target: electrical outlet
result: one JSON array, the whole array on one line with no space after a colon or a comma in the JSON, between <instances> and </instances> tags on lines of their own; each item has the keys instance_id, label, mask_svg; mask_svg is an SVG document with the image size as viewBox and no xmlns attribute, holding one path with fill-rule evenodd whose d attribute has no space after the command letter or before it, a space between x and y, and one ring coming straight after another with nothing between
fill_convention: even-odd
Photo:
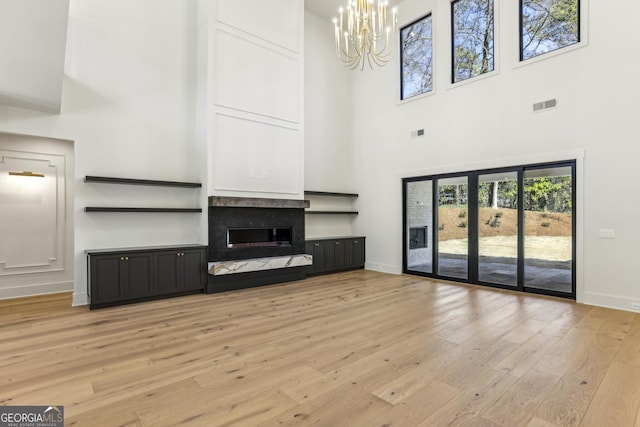
<instances>
[{"instance_id":1,"label":"electrical outlet","mask_svg":"<svg viewBox=\"0 0 640 427\"><path fill-rule=\"evenodd\" d=\"M615 239L615 230L611 229L600 229L599 232L599 238L604 239Z\"/></svg>"},{"instance_id":2,"label":"electrical outlet","mask_svg":"<svg viewBox=\"0 0 640 427\"><path fill-rule=\"evenodd\" d=\"M635 310L639 310L640 312L640 303L631 303L631 308Z\"/></svg>"}]
</instances>

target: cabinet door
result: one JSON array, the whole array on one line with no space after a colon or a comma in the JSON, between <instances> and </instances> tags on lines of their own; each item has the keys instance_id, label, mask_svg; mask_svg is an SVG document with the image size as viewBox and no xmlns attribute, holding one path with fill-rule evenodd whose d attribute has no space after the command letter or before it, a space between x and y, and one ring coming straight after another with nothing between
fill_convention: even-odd
<instances>
[{"instance_id":1,"label":"cabinet door","mask_svg":"<svg viewBox=\"0 0 640 427\"><path fill-rule=\"evenodd\" d=\"M353 265L357 267L363 267L365 263L365 242L364 238L359 238L357 239L353 239Z\"/></svg>"},{"instance_id":2,"label":"cabinet door","mask_svg":"<svg viewBox=\"0 0 640 427\"><path fill-rule=\"evenodd\" d=\"M332 243L335 248L334 251L334 269L341 269L345 267L345 246L343 240L337 240Z\"/></svg>"},{"instance_id":3,"label":"cabinet door","mask_svg":"<svg viewBox=\"0 0 640 427\"><path fill-rule=\"evenodd\" d=\"M179 269L180 252L176 251L159 252L156 257L156 288L155 293L160 294L166 294L175 293L179 291L180 274Z\"/></svg>"},{"instance_id":4,"label":"cabinet door","mask_svg":"<svg viewBox=\"0 0 640 427\"><path fill-rule=\"evenodd\" d=\"M124 258L119 255L98 255L96 256L90 256L89 262L90 262L91 304L97 304L121 300L126 298L125 288L121 279L124 265Z\"/></svg>"},{"instance_id":5,"label":"cabinet door","mask_svg":"<svg viewBox=\"0 0 640 427\"><path fill-rule=\"evenodd\" d=\"M321 271L325 272L326 271L331 271L335 269L335 243L332 241L326 241L321 243L324 248L324 259L323 268Z\"/></svg>"},{"instance_id":6,"label":"cabinet door","mask_svg":"<svg viewBox=\"0 0 640 427\"><path fill-rule=\"evenodd\" d=\"M354 265L354 244L355 240L353 239L346 239L342 241L344 245L345 263L345 267L353 267Z\"/></svg>"},{"instance_id":7,"label":"cabinet door","mask_svg":"<svg viewBox=\"0 0 640 427\"><path fill-rule=\"evenodd\" d=\"M327 261L326 246L325 242L314 242L313 257L313 273L321 273L327 270Z\"/></svg>"},{"instance_id":8,"label":"cabinet door","mask_svg":"<svg viewBox=\"0 0 640 427\"><path fill-rule=\"evenodd\" d=\"M125 256L124 268L122 270L122 279L128 292L128 297L134 298L148 297L154 295L153 282L153 264L152 260L153 256L151 253L132 253Z\"/></svg>"},{"instance_id":9,"label":"cabinet door","mask_svg":"<svg viewBox=\"0 0 640 427\"><path fill-rule=\"evenodd\" d=\"M204 249L197 249L195 250L186 250L181 252L180 261L182 273L181 275L182 279L181 290L185 291L196 290L200 290L204 289L206 277L206 255Z\"/></svg>"}]
</instances>

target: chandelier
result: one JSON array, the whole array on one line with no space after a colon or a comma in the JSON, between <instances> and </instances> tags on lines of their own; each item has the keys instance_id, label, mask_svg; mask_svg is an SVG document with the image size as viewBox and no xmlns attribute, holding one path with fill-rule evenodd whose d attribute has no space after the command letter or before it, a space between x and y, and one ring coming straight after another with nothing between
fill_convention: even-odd
<instances>
[{"instance_id":1,"label":"chandelier","mask_svg":"<svg viewBox=\"0 0 640 427\"><path fill-rule=\"evenodd\" d=\"M390 43L390 36L396 34L396 9L392 8L392 16L388 18L388 0L348 0L346 11L339 7L339 18L333 18L336 54L340 62L345 66L351 69L364 69L365 61L372 69L374 64L381 66L385 65L392 57L392 49Z\"/></svg>"}]
</instances>

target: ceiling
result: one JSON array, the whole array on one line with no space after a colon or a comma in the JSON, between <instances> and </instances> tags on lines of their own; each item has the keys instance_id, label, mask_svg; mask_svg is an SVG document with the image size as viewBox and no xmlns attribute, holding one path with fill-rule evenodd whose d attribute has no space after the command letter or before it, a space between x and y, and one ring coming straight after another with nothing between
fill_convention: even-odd
<instances>
[{"instance_id":1,"label":"ceiling","mask_svg":"<svg viewBox=\"0 0 640 427\"><path fill-rule=\"evenodd\" d=\"M2 60L0 64L0 104L2 104L54 113L60 113L66 47L69 0L0 0L0 56Z\"/></svg>"},{"instance_id":2,"label":"ceiling","mask_svg":"<svg viewBox=\"0 0 640 427\"><path fill-rule=\"evenodd\" d=\"M315 14L328 21L332 21L333 17L337 17L339 7L343 7L347 4L347 0L305 0L305 9L310 12ZM392 7L400 3L400 0L389 0L390 7Z\"/></svg>"},{"instance_id":3,"label":"ceiling","mask_svg":"<svg viewBox=\"0 0 640 427\"><path fill-rule=\"evenodd\" d=\"M0 104L43 111L53 113L60 113L61 103L69 9L69 0L0 0L0 55L2 59L0 66ZM337 15L338 8L346 5L347 0L305 0L305 9L328 21ZM390 0L390 6L397 5L401 0Z\"/></svg>"}]
</instances>

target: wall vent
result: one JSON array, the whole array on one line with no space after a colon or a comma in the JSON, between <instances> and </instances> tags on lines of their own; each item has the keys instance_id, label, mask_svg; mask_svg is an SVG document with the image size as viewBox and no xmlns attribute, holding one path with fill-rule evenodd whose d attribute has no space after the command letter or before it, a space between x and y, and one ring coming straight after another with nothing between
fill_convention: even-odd
<instances>
[{"instance_id":1,"label":"wall vent","mask_svg":"<svg viewBox=\"0 0 640 427\"><path fill-rule=\"evenodd\" d=\"M539 112L548 109L556 108L557 106L557 100L558 99L554 98L553 99L545 100L546 101L537 102L533 104L533 112Z\"/></svg>"},{"instance_id":2,"label":"wall vent","mask_svg":"<svg viewBox=\"0 0 640 427\"><path fill-rule=\"evenodd\" d=\"M424 129L418 129L411 132L411 136L412 138L416 138L424 136Z\"/></svg>"}]
</instances>

